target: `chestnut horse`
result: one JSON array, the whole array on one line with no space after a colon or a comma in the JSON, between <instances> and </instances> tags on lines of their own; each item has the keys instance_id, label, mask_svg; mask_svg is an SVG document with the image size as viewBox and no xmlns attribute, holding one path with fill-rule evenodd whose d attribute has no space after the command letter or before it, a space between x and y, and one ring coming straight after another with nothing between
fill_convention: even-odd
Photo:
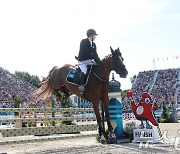
<instances>
[{"instance_id":1,"label":"chestnut horse","mask_svg":"<svg viewBox=\"0 0 180 154\"><path fill-rule=\"evenodd\" d=\"M61 101L67 99L71 94L75 94L76 95L92 102L97 121L99 128L99 135L102 139L103 137L107 140L108 138L113 136L113 129L110 121L110 117L108 108L109 100L108 96L109 88L109 76L111 71L113 70L118 74L119 74L121 78L126 78L128 72L123 62L124 59L122 57L119 48L114 51L110 46L111 52L111 54L110 54L103 59L102 59L100 64L96 65L94 65L91 72L89 76L88 83L86 84L84 93L82 94L79 90L77 85L71 84L66 81L66 78L68 74L75 66L69 65L67 64L60 68L56 66L51 70L39 89L35 92L35 95L39 97L47 97L51 95L55 92L57 97L57 94L60 98L59 92L63 92L64 94L64 98L61 98ZM105 117L107 122L108 128L108 132L109 136L106 134L102 126L102 121L99 110L99 104L100 100L102 102L105 113Z\"/></svg>"}]
</instances>

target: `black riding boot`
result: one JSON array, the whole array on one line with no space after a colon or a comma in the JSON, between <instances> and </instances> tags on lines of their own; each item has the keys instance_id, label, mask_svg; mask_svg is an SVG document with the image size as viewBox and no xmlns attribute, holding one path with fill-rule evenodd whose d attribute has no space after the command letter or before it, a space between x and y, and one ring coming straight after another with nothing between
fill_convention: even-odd
<instances>
[{"instance_id":1,"label":"black riding boot","mask_svg":"<svg viewBox=\"0 0 180 154\"><path fill-rule=\"evenodd\" d=\"M86 81L86 75L82 72L81 71L81 75L80 86L77 88L81 91L85 91L85 88L84 88Z\"/></svg>"}]
</instances>

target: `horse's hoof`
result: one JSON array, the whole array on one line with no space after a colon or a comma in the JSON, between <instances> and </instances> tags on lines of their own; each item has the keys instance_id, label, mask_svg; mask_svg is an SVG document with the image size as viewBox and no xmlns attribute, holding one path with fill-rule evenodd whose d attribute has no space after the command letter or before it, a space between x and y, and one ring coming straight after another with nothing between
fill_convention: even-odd
<instances>
[{"instance_id":1,"label":"horse's hoof","mask_svg":"<svg viewBox=\"0 0 180 154\"><path fill-rule=\"evenodd\" d=\"M104 136L102 135L100 139L100 143L103 144L107 143L106 142L106 140Z\"/></svg>"},{"instance_id":2,"label":"horse's hoof","mask_svg":"<svg viewBox=\"0 0 180 154\"><path fill-rule=\"evenodd\" d=\"M109 138L108 137L107 143L110 144L116 144L117 143L117 139L113 137Z\"/></svg>"},{"instance_id":3,"label":"horse's hoof","mask_svg":"<svg viewBox=\"0 0 180 154\"><path fill-rule=\"evenodd\" d=\"M106 140L100 140L100 142L101 144L105 144L106 142Z\"/></svg>"}]
</instances>

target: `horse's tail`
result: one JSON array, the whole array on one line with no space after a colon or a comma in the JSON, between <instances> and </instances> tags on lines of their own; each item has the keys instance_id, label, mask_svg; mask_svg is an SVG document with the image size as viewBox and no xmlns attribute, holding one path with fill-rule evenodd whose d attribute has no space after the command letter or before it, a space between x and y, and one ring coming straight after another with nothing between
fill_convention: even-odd
<instances>
[{"instance_id":1,"label":"horse's tail","mask_svg":"<svg viewBox=\"0 0 180 154\"><path fill-rule=\"evenodd\" d=\"M53 67L50 71L48 75L44 80L41 85L41 87L36 90L33 95L37 100L38 98L38 100L42 98L46 98L52 95L53 90L54 90L51 84L51 77L55 69L56 71L57 67L56 65L55 67Z\"/></svg>"}]
</instances>

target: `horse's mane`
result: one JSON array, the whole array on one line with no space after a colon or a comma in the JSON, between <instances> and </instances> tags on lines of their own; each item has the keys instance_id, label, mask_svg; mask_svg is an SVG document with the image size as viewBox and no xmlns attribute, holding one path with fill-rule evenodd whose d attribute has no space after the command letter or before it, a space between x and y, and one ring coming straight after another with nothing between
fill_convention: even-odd
<instances>
[{"instance_id":1,"label":"horse's mane","mask_svg":"<svg viewBox=\"0 0 180 154\"><path fill-rule=\"evenodd\" d=\"M111 57L112 57L112 54L110 54L106 55L105 57L103 57L102 61L105 61Z\"/></svg>"},{"instance_id":2,"label":"horse's mane","mask_svg":"<svg viewBox=\"0 0 180 154\"><path fill-rule=\"evenodd\" d=\"M96 71L97 70L102 69L102 67L108 67L106 66L110 63L108 62L109 60L112 56L112 54L109 54L104 57L103 58L101 61L103 63L99 65L97 65L94 67Z\"/></svg>"}]
</instances>

